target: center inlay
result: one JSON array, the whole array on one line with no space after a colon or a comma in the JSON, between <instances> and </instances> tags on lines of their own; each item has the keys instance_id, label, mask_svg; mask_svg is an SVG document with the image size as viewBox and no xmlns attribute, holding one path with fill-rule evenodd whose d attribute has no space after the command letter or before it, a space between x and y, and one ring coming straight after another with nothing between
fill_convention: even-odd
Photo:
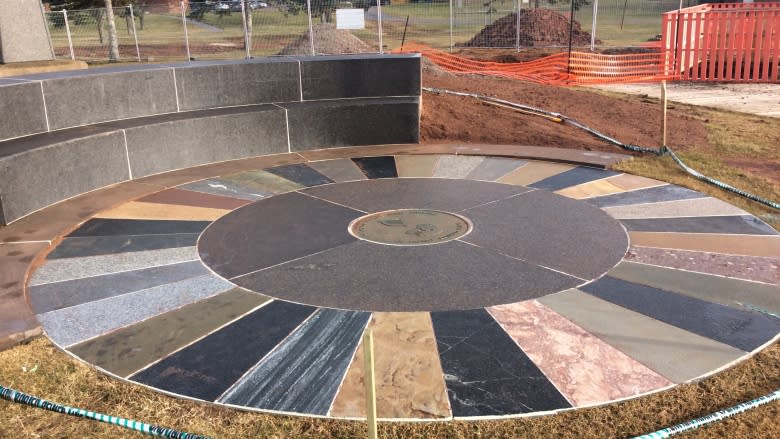
<instances>
[{"instance_id":1,"label":"center inlay","mask_svg":"<svg viewBox=\"0 0 780 439\"><path fill-rule=\"evenodd\" d=\"M467 219L451 213L433 210L419 209L403 209L381 212L367 215L354 220L349 227L349 232L357 238L380 244L406 246L430 245L454 240L468 234L471 229L471 224Z\"/></svg>"}]
</instances>

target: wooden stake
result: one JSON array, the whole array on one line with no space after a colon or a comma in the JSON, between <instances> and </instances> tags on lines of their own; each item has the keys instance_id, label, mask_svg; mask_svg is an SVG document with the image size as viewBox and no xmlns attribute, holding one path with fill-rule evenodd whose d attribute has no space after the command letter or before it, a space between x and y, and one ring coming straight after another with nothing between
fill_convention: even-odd
<instances>
[{"instance_id":1,"label":"wooden stake","mask_svg":"<svg viewBox=\"0 0 780 439\"><path fill-rule=\"evenodd\" d=\"M667 85L665 79L661 83L661 94L662 116L662 147L667 147Z\"/></svg>"},{"instance_id":2,"label":"wooden stake","mask_svg":"<svg viewBox=\"0 0 780 439\"><path fill-rule=\"evenodd\" d=\"M369 439L377 439L376 402L375 376L374 367L374 356L372 331L367 329L363 337L364 371L366 390L368 436Z\"/></svg>"}]
</instances>

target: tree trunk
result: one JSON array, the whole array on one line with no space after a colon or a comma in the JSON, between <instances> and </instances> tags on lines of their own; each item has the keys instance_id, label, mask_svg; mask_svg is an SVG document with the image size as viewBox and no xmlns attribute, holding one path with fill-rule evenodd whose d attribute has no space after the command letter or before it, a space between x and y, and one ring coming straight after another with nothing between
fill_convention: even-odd
<instances>
[{"instance_id":1,"label":"tree trunk","mask_svg":"<svg viewBox=\"0 0 780 439\"><path fill-rule=\"evenodd\" d=\"M246 35L245 46L247 45L251 48L252 44L252 11L247 0L241 0L244 1L244 10L246 25ZM247 47L245 47L246 51Z\"/></svg>"},{"instance_id":2,"label":"tree trunk","mask_svg":"<svg viewBox=\"0 0 780 439\"><path fill-rule=\"evenodd\" d=\"M116 27L115 19L113 11L112 0L105 0L106 13L108 21L109 61L114 62L118 61L119 59L118 37Z\"/></svg>"},{"instance_id":3,"label":"tree trunk","mask_svg":"<svg viewBox=\"0 0 780 439\"><path fill-rule=\"evenodd\" d=\"M99 42L101 45L104 43L103 28L103 11L100 9L95 9L94 12L97 28L98 32Z\"/></svg>"}]
</instances>

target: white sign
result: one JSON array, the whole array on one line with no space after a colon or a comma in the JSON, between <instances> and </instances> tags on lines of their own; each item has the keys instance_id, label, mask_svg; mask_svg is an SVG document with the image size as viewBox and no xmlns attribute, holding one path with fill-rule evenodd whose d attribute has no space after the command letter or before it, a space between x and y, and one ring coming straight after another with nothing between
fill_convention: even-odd
<instances>
[{"instance_id":1,"label":"white sign","mask_svg":"<svg viewBox=\"0 0 780 439\"><path fill-rule=\"evenodd\" d=\"M364 29L365 27L364 9L336 9L336 25L337 29Z\"/></svg>"}]
</instances>

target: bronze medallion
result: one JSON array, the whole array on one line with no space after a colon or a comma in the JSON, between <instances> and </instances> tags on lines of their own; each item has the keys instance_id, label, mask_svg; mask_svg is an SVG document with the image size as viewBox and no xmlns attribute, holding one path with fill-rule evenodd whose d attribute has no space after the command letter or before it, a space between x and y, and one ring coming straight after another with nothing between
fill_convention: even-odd
<instances>
[{"instance_id":1,"label":"bronze medallion","mask_svg":"<svg viewBox=\"0 0 780 439\"><path fill-rule=\"evenodd\" d=\"M381 244L405 246L428 245L451 241L463 236L469 232L471 228L470 222L466 219L454 214L440 211L420 209L403 209L381 212L367 215L357 219L350 224L350 233L359 238L368 241Z\"/></svg>"}]
</instances>

